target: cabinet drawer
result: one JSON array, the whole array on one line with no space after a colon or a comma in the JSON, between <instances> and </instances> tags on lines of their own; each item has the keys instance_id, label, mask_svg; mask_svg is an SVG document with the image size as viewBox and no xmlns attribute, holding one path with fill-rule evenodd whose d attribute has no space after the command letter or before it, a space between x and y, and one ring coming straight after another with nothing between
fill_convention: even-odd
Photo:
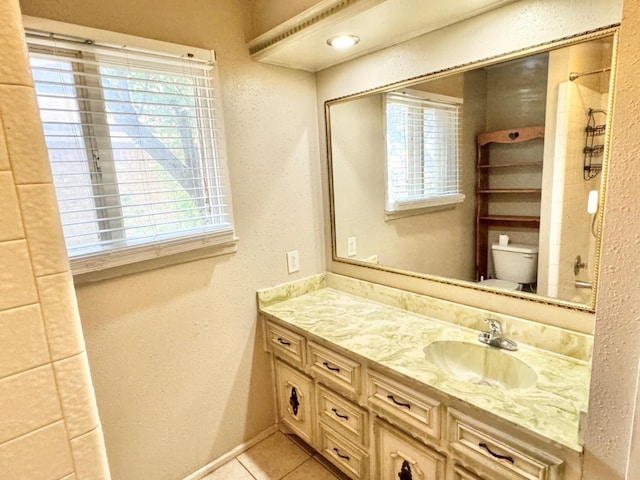
<instances>
[{"instance_id":1,"label":"cabinet drawer","mask_svg":"<svg viewBox=\"0 0 640 480\"><path fill-rule=\"evenodd\" d=\"M459 466L460 465L454 465L453 470L453 480L485 480L476 475Z\"/></svg>"},{"instance_id":2,"label":"cabinet drawer","mask_svg":"<svg viewBox=\"0 0 640 480\"><path fill-rule=\"evenodd\" d=\"M316 402L318 418L325 423L348 439L366 447L368 444L368 416L367 412L346 399L332 392L319 384L316 392L317 404Z\"/></svg>"},{"instance_id":3,"label":"cabinet drawer","mask_svg":"<svg viewBox=\"0 0 640 480\"><path fill-rule=\"evenodd\" d=\"M278 360L275 360L275 370L277 397L277 403L279 420L288 427L301 438L308 443L312 443L313 435L313 411L312 380L288 365Z\"/></svg>"},{"instance_id":4,"label":"cabinet drawer","mask_svg":"<svg viewBox=\"0 0 640 480\"><path fill-rule=\"evenodd\" d=\"M367 392L369 405L381 416L416 434L421 437L439 440L441 433L440 423L441 413L441 407L440 403L376 372L369 370L367 374Z\"/></svg>"},{"instance_id":5,"label":"cabinet drawer","mask_svg":"<svg viewBox=\"0 0 640 480\"><path fill-rule=\"evenodd\" d=\"M357 398L361 390L361 369L360 364L333 351L309 341L309 361L311 368L311 373L320 380L351 398Z\"/></svg>"},{"instance_id":6,"label":"cabinet drawer","mask_svg":"<svg viewBox=\"0 0 640 480\"><path fill-rule=\"evenodd\" d=\"M267 344L276 356L287 360L297 366L302 367L305 362L305 338L283 327L267 321L266 324L266 332Z\"/></svg>"},{"instance_id":7,"label":"cabinet drawer","mask_svg":"<svg viewBox=\"0 0 640 480\"><path fill-rule=\"evenodd\" d=\"M445 480L445 457L427 446L423 445L380 422L376 422L375 426L376 434L376 454L378 465L378 480L402 479L425 480Z\"/></svg>"},{"instance_id":8,"label":"cabinet drawer","mask_svg":"<svg viewBox=\"0 0 640 480\"><path fill-rule=\"evenodd\" d=\"M369 458L366 453L324 424L320 423L320 451L325 457L351 478L357 479L368 480L368 468Z\"/></svg>"},{"instance_id":9,"label":"cabinet drawer","mask_svg":"<svg viewBox=\"0 0 640 480\"><path fill-rule=\"evenodd\" d=\"M449 410L450 444L453 450L473 461L489 469L510 479L525 480L554 480L562 478L563 468L563 461L534 447L514 438L510 438L491 427L454 410Z\"/></svg>"}]
</instances>

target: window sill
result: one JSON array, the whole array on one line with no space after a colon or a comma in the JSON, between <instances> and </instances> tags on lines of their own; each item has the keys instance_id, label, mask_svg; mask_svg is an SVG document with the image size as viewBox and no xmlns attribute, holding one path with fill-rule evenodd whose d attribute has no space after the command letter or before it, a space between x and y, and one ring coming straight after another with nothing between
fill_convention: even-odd
<instances>
[{"instance_id":1,"label":"window sill","mask_svg":"<svg viewBox=\"0 0 640 480\"><path fill-rule=\"evenodd\" d=\"M235 253L237 249L238 238L232 235L223 239L217 238L215 243L211 243L211 236L206 236L141 246L79 258L70 259L71 268L75 285L114 278L208 258Z\"/></svg>"},{"instance_id":2,"label":"window sill","mask_svg":"<svg viewBox=\"0 0 640 480\"><path fill-rule=\"evenodd\" d=\"M453 208L458 204L463 202L465 198L465 194L457 194L410 201L404 201L396 202L394 210L385 210L385 220L390 220L440 211L446 209Z\"/></svg>"}]
</instances>

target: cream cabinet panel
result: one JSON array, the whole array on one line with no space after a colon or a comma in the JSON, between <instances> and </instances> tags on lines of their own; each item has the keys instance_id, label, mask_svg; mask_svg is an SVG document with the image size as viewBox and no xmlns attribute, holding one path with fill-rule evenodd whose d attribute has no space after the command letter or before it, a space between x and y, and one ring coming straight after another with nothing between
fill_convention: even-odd
<instances>
[{"instance_id":1,"label":"cream cabinet panel","mask_svg":"<svg viewBox=\"0 0 640 480\"><path fill-rule=\"evenodd\" d=\"M313 430L314 418L312 388L313 390L312 380L280 360L275 360L275 372L278 416L280 421L287 426L302 439L308 443L313 443Z\"/></svg>"},{"instance_id":2,"label":"cream cabinet panel","mask_svg":"<svg viewBox=\"0 0 640 480\"><path fill-rule=\"evenodd\" d=\"M378 480L388 480L392 479L407 480L445 480L445 457L432 449L413 440L381 422L376 421L375 425L376 445L376 453L378 468Z\"/></svg>"}]
</instances>

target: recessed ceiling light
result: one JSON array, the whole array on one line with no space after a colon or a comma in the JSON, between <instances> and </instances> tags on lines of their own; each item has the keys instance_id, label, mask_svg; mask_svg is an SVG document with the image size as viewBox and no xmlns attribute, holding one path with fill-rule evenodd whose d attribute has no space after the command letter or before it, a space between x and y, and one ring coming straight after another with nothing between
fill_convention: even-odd
<instances>
[{"instance_id":1,"label":"recessed ceiling light","mask_svg":"<svg viewBox=\"0 0 640 480\"><path fill-rule=\"evenodd\" d=\"M331 46L336 48L343 49L348 48L353 46L359 42L360 38L354 35L340 35L329 38L326 43Z\"/></svg>"}]
</instances>

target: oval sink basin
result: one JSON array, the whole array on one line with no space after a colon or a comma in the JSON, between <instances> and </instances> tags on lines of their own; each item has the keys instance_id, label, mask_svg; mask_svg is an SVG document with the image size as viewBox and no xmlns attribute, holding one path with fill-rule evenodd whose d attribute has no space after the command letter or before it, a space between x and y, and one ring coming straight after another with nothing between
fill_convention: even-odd
<instances>
[{"instance_id":1,"label":"oval sink basin","mask_svg":"<svg viewBox=\"0 0 640 480\"><path fill-rule=\"evenodd\" d=\"M517 358L506 352L493 347L458 341L436 341L424 348L425 357L428 361L436 366L445 373L460 380L482 385L489 385L507 389L522 388L528 388L536 384L537 376L533 369Z\"/></svg>"}]
</instances>

